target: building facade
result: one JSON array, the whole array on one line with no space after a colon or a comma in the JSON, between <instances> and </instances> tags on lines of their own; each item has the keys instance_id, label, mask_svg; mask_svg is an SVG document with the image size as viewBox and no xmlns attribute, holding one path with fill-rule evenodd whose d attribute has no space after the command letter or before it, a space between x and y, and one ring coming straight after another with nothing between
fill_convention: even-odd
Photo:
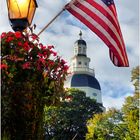
<instances>
[{"instance_id":1,"label":"building facade","mask_svg":"<svg viewBox=\"0 0 140 140\"><path fill-rule=\"evenodd\" d=\"M80 37L74 44L74 55L71 60L70 71L71 74L68 76L64 84L65 88L76 88L80 90L82 90L86 92L86 96L92 98L92 99L96 99L97 102L102 104L101 89L100 85L98 81L95 77L95 74L94 69L92 69L89 67L90 59L91 58L87 57L87 45L86 41L82 39L82 33L81 30L79 35Z\"/></svg>"}]
</instances>

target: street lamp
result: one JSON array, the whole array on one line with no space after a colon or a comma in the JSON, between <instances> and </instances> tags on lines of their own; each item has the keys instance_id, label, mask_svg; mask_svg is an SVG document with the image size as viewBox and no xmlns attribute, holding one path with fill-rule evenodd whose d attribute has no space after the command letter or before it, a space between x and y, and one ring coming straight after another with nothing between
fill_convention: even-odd
<instances>
[{"instance_id":1,"label":"street lamp","mask_svg":"<svg viewBox=\"0 0 140 140\"><path fill-rule=\"evenodd\" d=\"M27 28L30 24L31 26L32 19L33 19L36 8L38 7L37 4L36 0L7 0L8 14L11 26L12 27L14 31L22 31Z\"/></svg>"}]
</instances>

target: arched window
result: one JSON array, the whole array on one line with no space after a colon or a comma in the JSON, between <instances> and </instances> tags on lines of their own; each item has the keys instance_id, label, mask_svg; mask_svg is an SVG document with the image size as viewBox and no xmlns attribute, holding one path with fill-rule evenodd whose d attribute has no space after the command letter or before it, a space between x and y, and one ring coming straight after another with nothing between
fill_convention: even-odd
<instances>
[{"instance_id":1,"label":"arched window","mask_svg":"<svg viewBox=\"0 0 140 140\"><path fill-rule=\"evenodd\" d=\"M81 47L79 47L79 53L83 52L82 51Z\"/></svg>"},{"instance_id":2,"label":"arched window","mask_svg":"<svg viewBox=\"0 0 140 140\"><path fill-rule=\"evenodd\" d=\"M83 51L83 53L86 54L86 48L84 46Z\"/></svg>"},{"instance_id":3,"label":"arched window","mask_svg":"<svg viewBox=\"0 0 140 140\"><path fill-rule=\"evenodd\" d=\"M78 65L81 65L82 64L80 60L78 63Z\"/></svg>"}]
</instances>

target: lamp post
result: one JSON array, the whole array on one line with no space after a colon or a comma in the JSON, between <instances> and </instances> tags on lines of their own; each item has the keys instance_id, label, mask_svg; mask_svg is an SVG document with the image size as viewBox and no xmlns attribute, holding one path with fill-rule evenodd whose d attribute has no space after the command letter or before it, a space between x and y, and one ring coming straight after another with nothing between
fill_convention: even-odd
<instances>
[{"instance_id":1,"label":"lamp post","mask_svg":"<svg viewBox=\"0 0 140 140\"><path fill-rule=\"evenodd\" d=\"M27 27L31 25L35 12L36 8L38 7L37 4L36 0L7 0L8 14L11 26L14 31L22 31L27 28Z\"/></svg>"}]
</instances>

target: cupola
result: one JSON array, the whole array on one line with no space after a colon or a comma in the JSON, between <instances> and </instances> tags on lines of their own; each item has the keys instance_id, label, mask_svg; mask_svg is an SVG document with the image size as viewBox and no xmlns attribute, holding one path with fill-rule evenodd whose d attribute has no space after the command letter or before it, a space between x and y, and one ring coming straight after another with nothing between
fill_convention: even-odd
<instances>
[{"instance_id":1,"label":"cupola","mask_svg":"<svg viewBox=\"0 0 140 140\"><path fill-rule=\"evenodd\" d=\"M77 40L74 44L74 55L82 56L86 56L86 52L87 48L86 41L85 42L82 38L82 33L80 30L79 36L80 36L79 40Z\"/></svg>"}]
</instances>

